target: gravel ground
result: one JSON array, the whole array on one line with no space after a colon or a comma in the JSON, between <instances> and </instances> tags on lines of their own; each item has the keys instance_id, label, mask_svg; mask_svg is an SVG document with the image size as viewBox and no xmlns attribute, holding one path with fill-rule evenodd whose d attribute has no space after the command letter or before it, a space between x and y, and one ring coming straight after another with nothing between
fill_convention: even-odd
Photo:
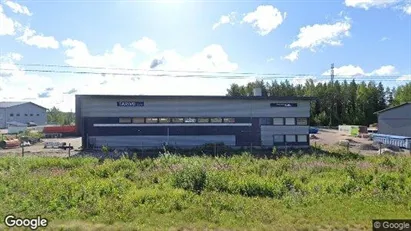
<instances>
[{"instance_id":1,"label":"gravel ground","mask_svg":"<svg viewBox=\"0 0 411 231\"><path fill-rule=\"evenodd\" d=\"M80 137L76 137L74 138L60 138L46 139L42 139L42 142L34 144L34 145L26 147L24 147L24 155L27 156L33 155L36 156L50 156L67 157L68 155L68 150L56 149L48 148L44 149L44 143L47 142L66 142L68 145L69 143L73 146L73 150L70 151L70 155L75 155L79 152L78 150L81 145L81 139ZM0 156L13 155L22 155L22 148L16 148L12 149L0 149Z\"/></svg>"},{"instance_id":2,"label":"gravel ground","mask_svg":"<svg viewBox=\"0 0 411 231\"><path fill-rule=\"evenodd\" d=\"M325 129L319 129L319 133L314 135L319 139L311 139L310 141L312 146L316 145L323 145L332 146L337 145L341 142L349 141L350 145L350 150L354 151L364 155L379 155L379 147L372 142L372 141L367 138L363 138L353 137L338 131L339 130Z\"/></svg>"}]
</instances>

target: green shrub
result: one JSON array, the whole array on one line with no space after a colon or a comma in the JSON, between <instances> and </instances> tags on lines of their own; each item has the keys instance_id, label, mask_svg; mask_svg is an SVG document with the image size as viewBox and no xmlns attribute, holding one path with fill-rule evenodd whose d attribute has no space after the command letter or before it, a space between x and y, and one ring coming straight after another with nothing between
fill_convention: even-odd
<instances>
[{"instance_id":1,"label":"green shrub","mask_svg":"<svg viewBox=\"0 0 411 231\"><path fill-rule=\"evenodd\" d=\"M175 173L174 172L173 185L174 187L192 191L197 193L201 193L205 187L206 185L207 179L207 175L206 171L203 167L196 165L191 165Z\"/></svg>"}]
</instances>

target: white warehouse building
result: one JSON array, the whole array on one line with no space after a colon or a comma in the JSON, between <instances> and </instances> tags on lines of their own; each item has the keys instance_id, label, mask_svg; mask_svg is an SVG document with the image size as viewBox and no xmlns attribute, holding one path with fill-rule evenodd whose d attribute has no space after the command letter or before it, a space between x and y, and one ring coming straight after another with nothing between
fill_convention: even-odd
<instances>
[{"instance_id":1,"label":"white warehouse building","mask_svg":"<svg viewBox=\"0 0 411 231\"><path fill-rule=\"evenodd\" d=\"M31 102L0 102L0 128L7 128L7 124L13 122L28 124L29 122L34 123L38 125L44 125L47 121L47 117L46 108Z\"/></svg>"}]
</instances>

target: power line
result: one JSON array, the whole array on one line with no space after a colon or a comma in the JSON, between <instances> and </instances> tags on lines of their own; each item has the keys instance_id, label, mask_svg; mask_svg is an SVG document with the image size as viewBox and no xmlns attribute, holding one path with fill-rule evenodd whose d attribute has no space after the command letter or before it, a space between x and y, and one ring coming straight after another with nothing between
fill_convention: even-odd
<instances>
[{"instance_id":1,"label":"power line","mask_svg":"<svg viewBox=\"0 0 411 231\"><path fill-rule=\"evenodd\" d=\"M280 76L301 77L318 76L320 75L326 77L326 75L322 74L313 74L307 73L303 74L299 73L293 74L294 73L289 74L279 73L267 73L245 72L238 72L216 71L216 72L200 70L172 70L152 69L130 68L112 67L90 66L76 66L68 65L46 64L13 64L17 66L28 67L46 67L50 68L51 67L62 68L87 69L102 70L109 71L107 70L128 71L140 71L148 73L149 72L157 72L180 73L186 73L191 74L189 73L204 74L217 74L238 75L245 76L243 75L260 76ZM359 78L366 77L391 78L399 78L405 75L360 75L356 74L352 75L337 75L333 72L333 76L343 78L355 77ZM101 72L101 74L111 74L108 72ZM115 73L116 75L120 75L120 73Z\"/></svg>"},{"instance_id":2,"label":"power line","mask_svg":"<svg viewBox=\"0 0 411 231\"><path fill-rule=\"evenodd\" d=\"M258 76L232 75L216 75L182 74L174 74L168 73L164 74L142 73L136 73L106 72L84 71L77 71L55 70L27 69L19 70L4 68L0 69L0 70L7 71L21 71L39 73L46 73L69 74L77 74L100 75L109 75L122 76L145 77L164 77L187 78L203 78L226 79L245 79ZM307 80L311 79L315 81L320 81L328 79L326 76L322 76L318 77L312 75L308 76L285 75L281 75L267 76L270 75L265 73L266 77L259 77L260 80L291 79L301 77ZM362 81L411 81L406 79L371 78L357 77L352 76L345 78L337 78L333 79L342 81L346 80L349 81L353 80ZM384 77L382 76L372 76L375 77Z\"/></svg>"}]
</instances>

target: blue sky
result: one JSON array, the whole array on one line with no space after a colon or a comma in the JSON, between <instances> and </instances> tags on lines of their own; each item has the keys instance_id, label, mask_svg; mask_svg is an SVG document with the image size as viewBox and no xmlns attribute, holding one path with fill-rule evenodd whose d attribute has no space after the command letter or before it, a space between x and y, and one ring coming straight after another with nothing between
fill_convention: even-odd
<instances>
[{"instance_id":1,"label":"blue sky","mask_svg":"<svg viewBox=\"0 0 411 231\"><path fill-rule=\"evenodd\" d=\"M411 79L411 3L401 0L360 0L310 1L158 1L85 1L4 1L0 2L0 47L1 51L0 68L0 97L4 100L32 100L47 107L55 105L66 111L74 108L74 94L84 93L129 94L225 94L225 89L232 83L244 84L255 79L259 75L251 75L241 80L221 79L175 78L171 76L161 77L152 77L153 64L159 64L153 70L178 71L232 72L273 73L281 74L280 81L287 77L295 84L310 78L320 81L325 80L330 64L335 63L337 79L382 79L386 85L392 86L404 83ZM109 69L96 71L115 72L115 74L95 75L30 72L25 69L60 70L79 71L78 66L121 68L134 68L140 71L130 71ZM41 64L68 65L72 68L31 67L18 64ZM139 78L131 77L131 73L140 74Z\"/></svg>"}]
</instances>

